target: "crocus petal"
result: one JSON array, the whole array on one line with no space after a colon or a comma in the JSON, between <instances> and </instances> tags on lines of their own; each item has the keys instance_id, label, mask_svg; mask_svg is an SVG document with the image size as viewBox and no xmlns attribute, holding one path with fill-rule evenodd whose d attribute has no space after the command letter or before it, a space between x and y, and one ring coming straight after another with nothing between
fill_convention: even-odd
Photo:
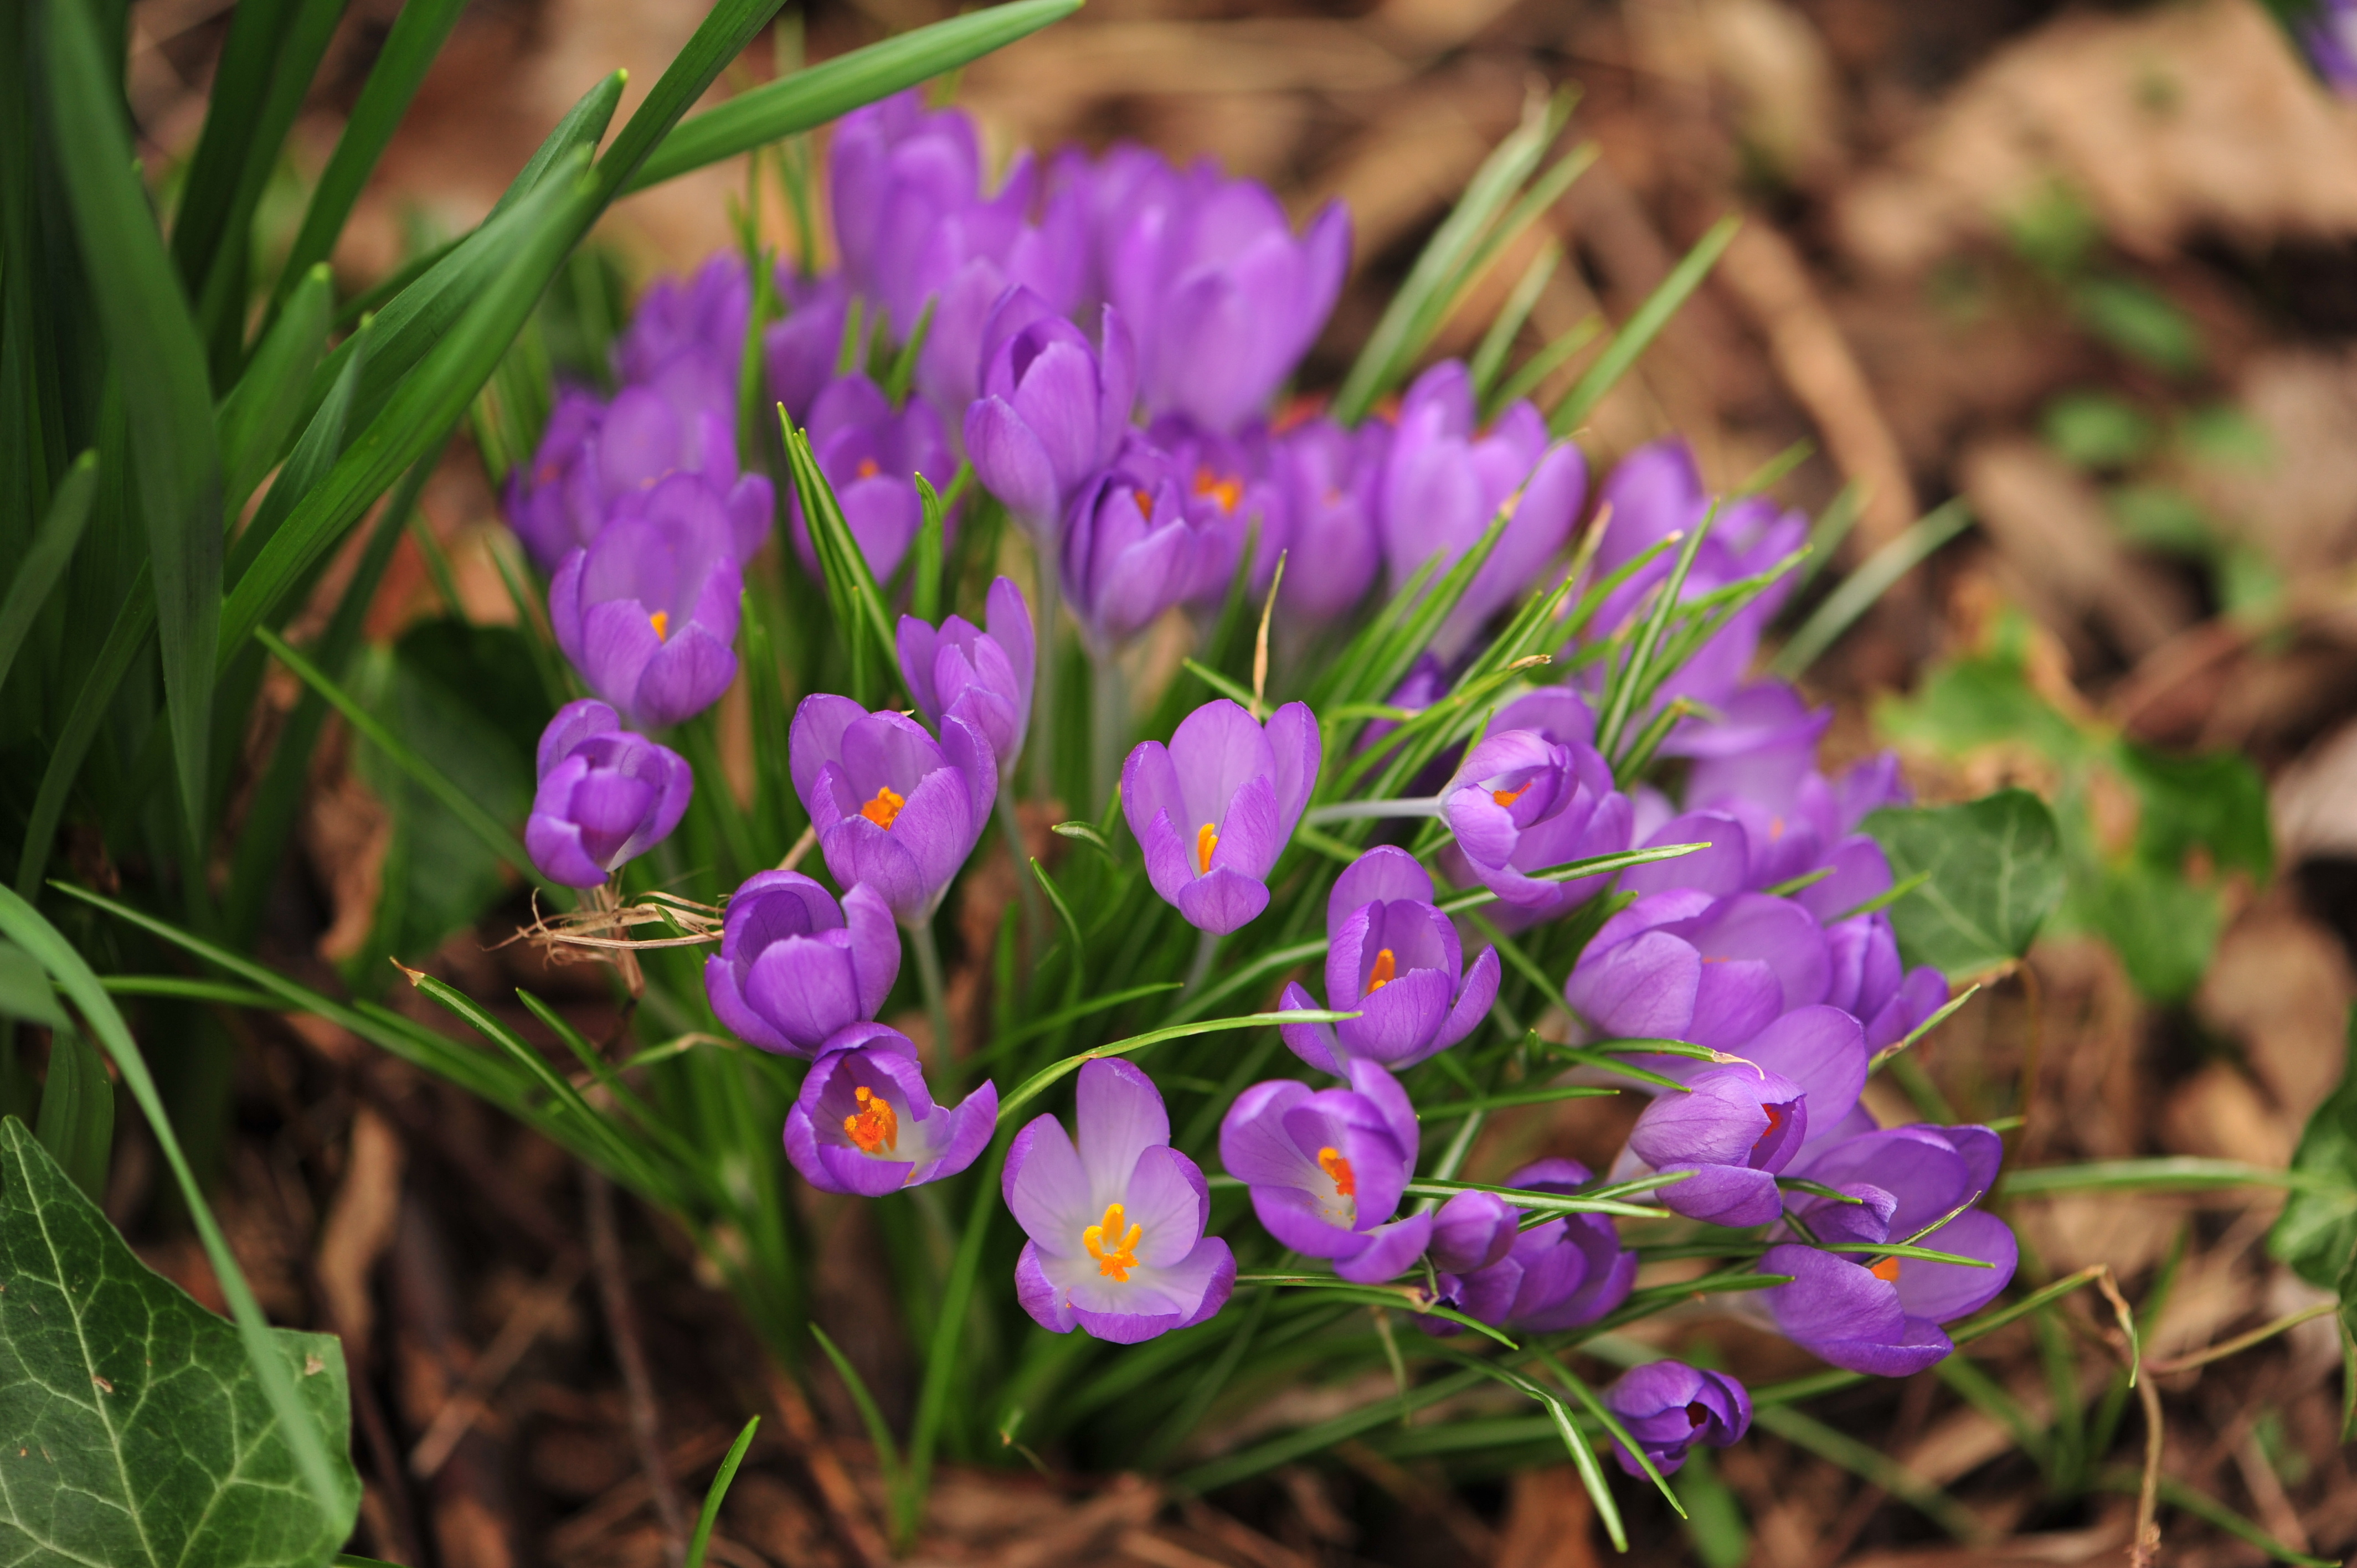
<instances>
[{"instance_id":1,"label":"crocus petal","mask_svg":"<svg viewBox=\"0 0 2357 1568\"><path fill-rule=\"evenodd\" d=\"M1426 1212L1378 1227L1366 1236L1366 1246L1352 1255L1337 1260L1334 1270L1339 1277L1351 1282L1371 1283L1388 1280L1405 1271L1426 1250L1433 1226L1433 1217Z\"/></svg>"}]
</instances>

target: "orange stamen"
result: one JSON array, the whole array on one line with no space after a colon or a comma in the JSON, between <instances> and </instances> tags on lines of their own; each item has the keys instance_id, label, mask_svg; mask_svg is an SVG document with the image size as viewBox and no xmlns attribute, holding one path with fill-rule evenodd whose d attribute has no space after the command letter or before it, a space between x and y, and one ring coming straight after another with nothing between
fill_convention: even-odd
<instances>
[{"instance_id":1,"label":"orange stamen","mask_svg":"<svg viewBox=\"0 0 2357 1568\"><path fill-rule=\"evenodd\" d=\"M1531 788L1531 781L1526 781L1523 785L1511 790L1491 790L1492 799L1501 808L1511 808L1516 800Z\"/></svg>"},{"instance_id":2,"label":"orange stamen","mask_svg":"<svg viewBox=\"0 0 2357 1568\"><path fill-rule=\"evenodd\" d=\"M879 471L878 463L872 457L865 457L860 460L856 467L855 476L856 479L864 480L876 478Z\"/></svg>"},{"instance_id":3,"label":"orange stamen","mask_svg":"<svg viewBox=\"0 0 2357 1568\"><path fill-rule=\"evenodd\" d=\"M881 828L890 830L906 802L905 798L887 785L880 788L876 796L860 808L860 814Z\"/></svg>"},{"instance_id":4,"label":"orange stamen","mask_svg":"<svg viewBox=\"0 0 2357 1568\"><path fill-rule=\"evenodd\" d=\"M874 1155L880 1150L894 1151L897 1147L897 1116L890 1105L864 1086L855 1089L856 1099L861 1109L857 1113L845 1118L844 1124L847 1135L864 1154Z\"/></svg>"},{"instance_id":5,"label":"orange stamen","mask_svg":"<svg viewBox=\"0 0 2357 1568\"><path fill-rule=\"evenodd\" d=\"M1875 1277L1887 1283L1896 1283L1900 1277L1901 1270L1901 1260L1897 1257L1887 1257L1871 1265L1869 1271Z\"/></svg>"},{"instance_id":6,"label":"orange stamen","mask_svg":"<svg viewBox=\"0 0 2357 1568\"><path fill-rule=\"evenodd\" d=\"M1215 476L1208 467L1198 467L1192 481L1193 493L1199 497L1207 496L1215 498L1224 511L1232 512L1240 503L1243 485L1237 478Z\"/></svg>"},{"instance_id":7,"label":"orange stamen","mask_svg":"<svg viewBox=\"0 0 2357 1568\"><path fill-rule=\"evenodd\" d=\"M650 616L650 622L660 643L667 639L669 615L667 611L657 610Z\"/></svg>"},{"instance_id":8,"label":"orange stamen","mask_svg":"<svg viewBox=\"0 0 2357 1568\"><path fill-rule=\"evenodd\" d=\"M1084 1229L1082 1240L1089 1255L1098 1262L1101 1275L1125 1283L1129 1270L1139 1266L1135 1253L1142 1238L1142 1227L1131 1222L1124 1233L1125 1214L1123 1205L1118 1202L1109 1204L1100 1224Z\"/></svg>"},{"instance_id":9,"label":"orange stamen","mask_svg":"<svg viewBox=\"0 0 2357 1568\"><path fill-rule=\"evenodd\" d=\"M1208 875L1219 839L1216 824L1206 822L1199 829L1196 848L1200 874Z\"/></svg>"},{"instance_id":10,"label":"orange stamen","mask_svg":"<svg viewBox=\"0 0 2357 1568\"><path fill-rule=\"evenodd\" d=\"M1355 1175L1348 1160L1335 1148L1329 1146L1319 1149L1317 1158L1319 1167L1334 1182L1339 1195L1344 1197L1355 1197Z\"/></svg>"},{"instance_id":11,"label":"orange stamen","mask_svg":"<svg viewBox=\"0 0 2357 1568\"><path fill-rule=\"evenodd\" d=\"M1132 497L1142 518L1150 518L1153 509L1153 498L1149 490L1140 488L1132 489Z\"/></svg>"},{"instance_id":12,"label":"orange stamen","mask_svg":"<svg viewBox=\"0 0 2357 1568\"><path fill-rule=\"evenodd\" d=\"M1396 978L1396 961L1394 950L1387 947L1379 950L1370 971L1365 994L1371 994Z\"/></svg>"}]
</instances>

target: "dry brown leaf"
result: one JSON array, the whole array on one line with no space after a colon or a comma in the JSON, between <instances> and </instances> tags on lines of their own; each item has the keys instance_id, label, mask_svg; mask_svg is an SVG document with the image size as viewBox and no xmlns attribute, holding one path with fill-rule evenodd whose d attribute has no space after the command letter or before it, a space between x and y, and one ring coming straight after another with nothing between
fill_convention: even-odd
<instances>
[{"instance_id":1,"label":"dry brown leaf","mask_svg":"<svg viewBox=\"0 0 2357 1568\"><path fill-rule=\"evenodd\" d=\"M370 1276L393 1240L398 1220L404 1155L404 1145L390 1123L374 1109L364 1105L353 1114L344 1176L328 1212L317 1248L315 1268L331 1325L345 1342L347 1356L363 1365L371 1354L375 1312Z\"/></svg>"},{"instance_id":2,"label":"dry brown leaf","mask_svg":"<svg viewBox=\"0 0 2357 1568\"><path fill-rule=\"evenodd\" d=\"M2279 1168L2288 1163L2294 1139L2294 1129L2262 1097L2247 1078L2225 1063L2212 1063L2177 1088L2164 1107L2159 1123L2164 1145L2174 1153L2245 1162L2269 1168Z\"/></svg>"},{"instance_id":3,"label":"dry brown leaf","mask_svg":"<svg viewBox=\"0 0 2357 1568\"><path fill-rule=\"evenodd\" d=\"M1510 1482L1506 1517L1501 1528L1495 1568L1595 1568L1600 1561L1589 1538L1594 1509L1577 1477L1568 1465L1519 1471Z\"/></svg>"},{"instance_id":4,"label":"dry brown leaf","mask_svg":"<svg viewBox=\"0 0 2357 1568\"><path fill-rule=\"evenodd\" d=\"M2349 438L2357 426L2357 351L2331 352L2298 347L2256 355L2242 373L2236 403L2266 436L2267 451L2248 460L2190 466L2185 479L2236 536L2263 551L2278 568L2293 578L2317 571L2345 570L2357 557L2357 443Z\"/></svg>"},{"instance_id":5,"label":"dry brown leaf","mask_svg":"<svg viewBox=\"0 0 2357 1568\"><path fill-rule=\"evenodd\" d=\"M2357 987L2347 955L2334 935L2295 908L2287 895L2273 895L2247 910L2225 931L2194 1004L2204 1022L2240 1041L2252 1069L2291 1126L2302 1125L2341 1077L2347 1015ZM2341 850L2357 849L2357 729L2331 743L2339 766L2300 778L2302 791L2337 774L2339 796L2329 803L2351 833ZM2288 775L2276 792L2276 811L2282 852L2287 861L2321 846L2296 838L2287 820L2295 779Z\"/></svg>"}]
</instances>

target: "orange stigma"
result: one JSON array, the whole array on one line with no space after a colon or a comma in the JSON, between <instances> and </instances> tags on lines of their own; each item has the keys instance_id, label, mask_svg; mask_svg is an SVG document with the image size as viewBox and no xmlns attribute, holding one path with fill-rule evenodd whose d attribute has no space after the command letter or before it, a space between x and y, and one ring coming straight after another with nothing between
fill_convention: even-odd
<instances>
[{"instance_id":1,"label":"orange stigma","mask_svg":"<svg viewBox=\"0 0 2357 1568\"><path fill-rule=\"evenodd\" d=\"M856 479L863 480L876 478L879 471L879 466L873 456L862 458L856 466L855 476Z\"/></svg>"},{"instance_id":2,"label":"orange stigma","mask_svg":"<svg viewBox=\"0 0 2357 1568\"><path fill-rule=\"evenodd\" d=\"M897 1116L890 1105L864 1086L856 1088L855 1096L861 1110L843 1120L845 1133L863 1154L873 1155L880 1151L896 1151L898 1132Z\"/></svg>"},{"instance_id":3,"label":"orange stigma","mask_svg":"<svg viewBox=\"0 0 2357 1568\"><path fill-rule=\"evenodd\" d=\"M1531 783L1527 780L1523 785L1511 790L1491 790L1492 798L1496 804L1502 808L1511 808L1516 800L1531 788Z\"/></svg>"},{"instance_id":4,"label":"orange stigma","mask_svg":"<svg viewBox=\"0 0 2357 1568\"><path fill-rule=\"evenodd\" d=\"M905 798L887 785L880 788L874 798L861 806L859 814L881 828L890 830L906 802Z\"/></svg>"},{"instance_id":5,"label":"orange stigma","mask_svg":"<svg viewBox=\"0 0 2357 1568\"><path fill-rule=\"evenodd\" d=\"M1320 1168L1334 1183L1340 1197L1355 1198L1355 1175L1348 1160L1335 1148L1327 1145L1318 1151L1317 1160Z\"/></svg>"},{"instance_id":6,"label":"orange stigma","mask_svg":"<svg viewBox=\"0 0 2357 1568\"><path fill-rule=\"evenodd\" d=\"M1782 1107L1773 1104L1761 1106L1767 1119L1767 1125L1759 1138L1755 1140L1755 1148L1766 1142L1781 1129L1788 1114Z\"/></svg>"},{"instance_id":7,"label":"orange stigma","mask_svg":"<svg viewBox=\"0 0 2357 1568\"><path fill-rule=\"evenodd\" d=\"M667 611L657 610L650 616L650 623L660 643L667 639L669 616Z\"/></svg>"},{"instance_id":8,"label":"orange stigma","mask_svg":"<svg viewBox=\"0 0 2357 1568\"><path fill-rule=\"evenodd\" d=\"M1240 503L1242 496L1242 483L1236 477L1216 477L1208 467L1198 468L1191 482L1194 495L1214 497L1223 511L1232 512Z\"/></svg>"},{"instance_id":9,"label":"orange stigma","mask_svg":"<svg viewBox=\"0 0 2357 1568\"><path fill-rule=\"evenodd\" d=\"M1084 1230L1082 1240L1089 1255L1098 1262L1101 1275L1125 1283L1129 1270L1139 1266L1135 1253L1142 1238L1142 1227L1131 1222L1124 1232L1125 1217L1123 1204L1114 1202L1107 1206L1101 1223Z\"/></svg>"},{"instance_id":10,"label":"orange stigma","mask_svg":"<svg viewBox=\"0 0 2357 1568\"><path fill-rule=\"evenodd\" d=\"M1874 1276L1886 1283L1897 1283L1901 1271L1901 1260L1896 1256L1885 1258L1872 1264L1869 1271Z\"/></svg>"},{"instance_id":11,"label":"orange stigma","mask_svg":"<svg viewBox=\"0 0 2357 1568\"><path fill-rule=\"evenodd\" d=\"M1365 994L1371 994L1396 978L1396 960L1393 950L1385 948L1379 950L1370 970Z\"/></svg>"},{"instance_id":12,"label":"orange stigma","mask_svg":"<svg viewBox=\"0 0 2357 1568\"><path fill-rule=\"evenodd\" d=\"M1153 497L1150 491L1141 488L1132 489L1132 498L1142 518L1150 518L1153 510Z\"/></svg>"},{"instance_id":13,"label":"orange stigma","mask_svg":"<svg viewBox=\"0 0 2357 1568\"><path fill-rule=\"evenodd\" d=\"M1206 822L1200 827L1197 837L1196 853L1199 865L1199 874L1208 875L1219 839L1216 824Z\"/></svg>"}]
</instances>

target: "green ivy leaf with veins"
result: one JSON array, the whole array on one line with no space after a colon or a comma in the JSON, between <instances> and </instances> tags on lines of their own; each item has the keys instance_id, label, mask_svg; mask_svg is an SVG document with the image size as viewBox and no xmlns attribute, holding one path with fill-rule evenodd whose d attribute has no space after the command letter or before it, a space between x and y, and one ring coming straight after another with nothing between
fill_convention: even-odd
<instances>
[{"instance_id":1,"label":"green ivy leaf with veins","mask_svg":"<svg viewBox=\"0 0 2357 1568\"><path fill-rule=\"evenodd\" d=\"M330 1335L272 1331L331 1451L339 1498L333 1516L324 1515L305 1485L234 1327L145 1265L18 1119L0 1120L0 1563L73 1563L101 1568L311 1568L329 1563L350 1532L361 1488L349 1457L349 1393L340 1342Z\"/></svg>"},{"instance_id":2,"label":"green ivy leaf with veins","mask_svg":"<svg viewBox=\"0 0 2357 1568\"><path fill-rule=\"evenodd\" d=\"M2019 958L2062 896L2064 873L2054 820L2041 800L2023 789L2006 789L1966 804L1937 808L1888 809L1869 814L1863 827L1885 851L1895 881L1928 872L1928 880L1890 906L1889 917L1901 954L1909 965L1930 963L1954 980L1980 973Z\"/></svg>"}]
</instances>

